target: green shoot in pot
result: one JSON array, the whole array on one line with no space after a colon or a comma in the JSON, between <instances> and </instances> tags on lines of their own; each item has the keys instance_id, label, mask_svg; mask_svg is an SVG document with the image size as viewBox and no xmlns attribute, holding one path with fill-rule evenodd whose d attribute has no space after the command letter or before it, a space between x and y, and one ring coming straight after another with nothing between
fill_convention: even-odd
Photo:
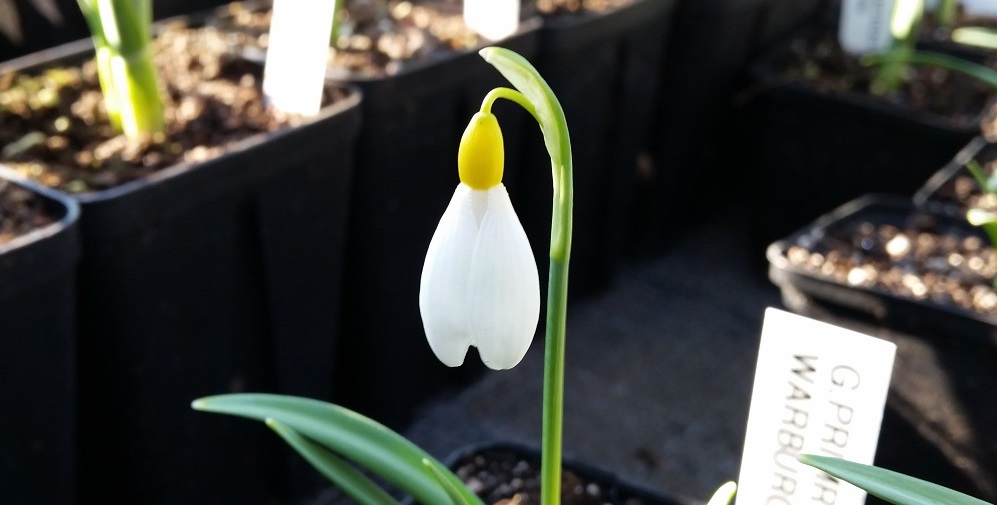
<instances>
[{"instance_id":1,"label":"green shoot in pot","mask_svg":"<svg viewBox=\"0 0 997 505\"><path fill-rule=\"evenodd\" d=\"M947 28L951 28L955 23L958 13L959 0L939 0L936 9L936 18L940 26Z\"/></svg>"},{"instance_id":2,"label":"green shoot in pot","mask_svg":"<svg viewBox=\"0 0 997 505\"><path fill-rule=\"evenodd\" d=\"M953 30L951 37L954 42L961 44L984 48L993 50L997 50L997 30L991 28L977 27L961 27Z\"/></svg>"},{"instance_id":3,"label":"green shoot in pot","mask_svg":"<svg viewBox=\"0 0 997 505\"><path fill-rule=\"evenodd\" d=\"M920 51L916 49L917 34L924 7L924 0L896 0L891 25L891 31L893 42L891 50L885 53L865 55L861 61L867 65L876 65L881 66L870 87L872 93L878 95L888 95L897 89L903 82L908 67L912 65L927 65L943 68L968 75L991 85L997 87L997 71L983 65L978 64L947 54L928 51Z\"/></svg>"},{"instance_id":4,"label":"green shoot in pot","mask_svg":"<svg viewBox=\"0 0 997 505\"><path fill-rule=\"evenodd\" d=\"M152 18L152 0L77 0L92 35L99 78L109 119L113 127L130 138L136 138L160 132L164 130L163 105L159 92L158 78L150 50Z\"/></svg>"},{"instance_id":5,"label":"green shoot in pot","mask_svg":"<svg viewBox=\"0 0 997 505\"><path fill-rule=\"evenodd\" d=\"M897 57L882 62L881 66L871 84L871 93L878 95L885 95L894 91L902 84L907 67L906 60L914 51L924 7L924 0L895 0L890 26L892 41L890 52Z\"/></svg>"},{"instance_id":6,"label":"green shoot in pot","mask_svg":"<svg viewBox=\"0 0 997 505\"><path fill-rule=\"evenodd\" d=\"M975 226L982 228L987 235L993 247L997 248L997 213L983 208L970 208L966 214L966 218L969 223ZM985 174L983 169L976 160L969 160L965 165L966 168L974 178L983 193L991 196L997 198L997 175L993 175L989 177ZM994 288L997 289L997 277L993 281Z\"/></svg>"}]
</instances>

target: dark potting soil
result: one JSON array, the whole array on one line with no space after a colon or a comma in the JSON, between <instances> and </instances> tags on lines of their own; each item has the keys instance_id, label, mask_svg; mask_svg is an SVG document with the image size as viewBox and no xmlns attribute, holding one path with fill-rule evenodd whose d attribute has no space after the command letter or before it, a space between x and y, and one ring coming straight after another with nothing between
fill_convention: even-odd
<instances>
[{"instance_id":1,"label":"dark potting soil","mask_svg":"<svg viewBox=\"0 0 997 505\"><path fill-rule=\"evenodd\" d=\"M502 450L491 450L484 454L469 454L460 460L454 470L457 476L488 505L534 505L540 503L540 461L524 457L512 451ZM653 501L626 491L610 482L585 478L567 469L562 472L562 505L674 505L668 502Z\"/></svg>"},{"instance_id":2,"label":"dark potting soil","mask_svg":"<svg viewBox=\"0 0 997 505\"><path fill-rule=\"evenodd\" d=\"M423 0L407 1L349 0L343 10L338 36L331 44L328 65L331 76L339 79L372 78L398 74L407 64L444 57L449 54L471 51L487 42L463 22L463 2L455 0ZM259 50L258 58L268 46L268 32L272 16L268 2L236 2L226 7L213 23L251 51ZM536 7L544 15L570 15L607 12L631 4L635 0L541 0Z\"/></svg>"},{"instance_id":3,"label":"dark potting soil","mask_svg":"<svg viewBox=\"0 0 997 505\"><path fill-rule=\"evenodd\" d=\"M952 305L982 314L997 314L997 295L992 284L997 272L997 253L985 240L964 230L943 226L935 216L925 213L916 213L900 226L860 220L840 223L825 230L804 235L786 250L785 256L792 268L804 270L813 275L832 279L841 284L880 290L919 301L930 300L943 305Z\"/></svg>"},{"instance_id":4,"label":"dark potting soil","mask_svg":"<svg viewBox=\"0 0 997 505\"><path fill-rule=\"evenodd\" d=\"M165 108L166 132L139 140L131 140L114 132L108 121L93 59L79 65L48 69L37 75L10 73L0 76L0 146L4 146L0 161L46 185L71 193L95 192L116 186L179 163L204 161L220 154L230 144L258 133L272 131L302 122L300 117L284 114L265 107L260 87L259 68L238 56L230 41L212 27L192 29L181 23L175 23L161 30L152 47ZM325 102L335 100L334 92L329 92Z\"/></svg>"},{"instance_id":5,"label":"dark potting soil","mask_svg":"<svg viewBox=\"0 0 997 505\"><path fill-rule=\"evenodd\" d=\"M896 104L928 112L947 118L955 128L971 127L995 90L989 85L966 75L933 66L911 66L903 83L897 90L880 98ZM876 75L877 67L864 65L858 57L849 54L842 50L833 31L825 30L808 37L794 40L783 64L782 77L789 81L804 81L821 93L859 93L871 96L870 85ZM983 64L997 69L997 60L991 59Z\"/></svg>"},{"instance_id":6,"label":"dark potting soil","mask_svg":"<svg viewBox=\"0 0 997 505\"><path fill-rule=\"evenodd\" d=\"M611 11L633 3L635 0L538 0L537 5L537 9L545 15L566 15L590 13L602 13Z\"/></svg>"},{"instance_id":7,"label":"dark potting soil","mask_svg":"<svg viewBox=\"0 0 997 505\"><path fill-rule=\"evenodd\" d=\"M0 178L0 246L19 236L52 223L53 219L44 211L42 199L35 194Z\"/></svg>"}]
</instances>

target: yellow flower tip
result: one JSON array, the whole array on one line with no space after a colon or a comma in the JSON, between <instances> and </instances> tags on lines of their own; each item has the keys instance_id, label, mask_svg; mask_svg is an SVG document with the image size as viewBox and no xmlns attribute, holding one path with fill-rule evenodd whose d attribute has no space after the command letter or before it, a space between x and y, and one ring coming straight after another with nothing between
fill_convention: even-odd
<instances>
[{"instance_id":1,"label":"yellow flower tip","mask_svg":"<svg viewBox=\"0 0 997 505\"><path fill-rule=\"evenodd\" d=\"M458 155L458 169L460 181L475 190L486 190L498 185L502 181L504 162L504 150L502 133L496 117L488 112L477 112L472 118L461 139Z\"/></svg>"}]
</instances>

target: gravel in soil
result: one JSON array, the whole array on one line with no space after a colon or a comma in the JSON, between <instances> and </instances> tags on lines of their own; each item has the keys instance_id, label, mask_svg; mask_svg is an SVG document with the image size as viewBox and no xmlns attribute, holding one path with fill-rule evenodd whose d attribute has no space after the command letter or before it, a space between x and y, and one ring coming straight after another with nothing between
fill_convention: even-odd
<instances>
[{"instance_id":1,"label":"gravel in soil","mask_svg":"<svg viewBox=\"0 0 997 505\"><path fill-rule=\"evenodd\" d=\"M508 450L492 450L485 453L467 455L455 467L455 474L488 505L534 505L540 503L540 463L537 459L526 458ZM652 500L630 493L611 482L587 476L565 469L562 473L562 505L675 505L670 502Z\"/></svg>"},{"instance_id":2,"label":"gravel in soil","mask_svg":"<svg viewBox=\"0 0 997 505\"><path fill-rule=\"evenodd\" d=\"M879 97L892 103L928 112L947 118L954 127L964 128L973 126L980 113L985 110L994 92L991 86L971 77L941 68L929 66L913 66L908 68L902 85L895 91ZM832 31L822 31L810 37L796 39L791 43L790 53L783 62L782 76L785 80L806 82L821 93L857 93L871 96L870 87L877 71L876 67L863 65L860 59L843 51ZM997 68L997 58L983 63L992 68Z\"/></svg>"},{"instance_id":3,"label":"gravel in soil","mask_svg":"<svg viewBox=\"0 0 997 505\"><path fill-rule=\"evenodd\" d=\"M997 295L992 284L997 272L997 253L984 239L967 231L943 225L935 215L916 213L900 225L876 223L865 219L845 222L804 235L786 249L785 256L791 268L805 271L816 276L832 279L841 284L878 290L920 301L927 300L983 314L997 314Z\"/></svg>"},{"instance_id":4,"label":"gravel in soil","mask_svg":"<svg viewBox=\"0 0 997 505\"><path fill-rule=\"evenodd\" d=\"M20 236L52 223L53 219L46 213L43 207L43 200L35 194L6 180L0 179L0 246Z\"/></svg>"},{"instance_id":5,"label":"gravel in soil","mask_svg":"<svg viewBox=\"0 0 997 505\"><path fill-rule=\"evenodd\" d=\"M195 163L218 156L228 145L253 135L301 123L302 119L265 107L260 86L259 67L244 60L229 40L212 27L192 29L181 23L174 23L161 30L152 46L165 108L166 132L133 141L113 132L108 121L93 59L79 65L51 68L34 75L13 72L0 76L0 146L5 146L0 154L0 161L47 185L71 193L95 192L116 186L178 163ZM329 92L326 104L336 98Z\"/></svg>"}]
</instances>

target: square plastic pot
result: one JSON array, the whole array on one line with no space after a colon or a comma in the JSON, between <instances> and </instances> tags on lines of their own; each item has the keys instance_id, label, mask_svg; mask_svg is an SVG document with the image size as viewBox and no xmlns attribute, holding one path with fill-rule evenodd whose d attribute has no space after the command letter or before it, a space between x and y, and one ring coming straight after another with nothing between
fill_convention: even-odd
<instances>
[{"instance_id":1,"label":"square plastic pot","mask_svg":"<svg viewBox=\"0 0 997 505\"><path fill-rule=\"evenodd\" d=\"M37 195L53 222L0 246L0 341L4 350L0 354L0 421L0 503L44 503L58 505L75 503L76 493L77 396L76 281L75 271L80 255L79 230L79 208L76 202L62 194L20 178L16 173L0 166L0 177Z\"/></svg>"},{"instance_id":2,"label":"square plastic pot","mask_svg":"<svg viewBox=\"0 0 997 505\"><path fill-rule=\"evenodd\" d=\"M177 165L109 190L74 196L81 209L82 258L78 270L78 310L80 390L80 488L83 501L113 496L122 501L153 504L217 503L259 503L288 497L288 453L264 430L246 429L235 420L191 411L190 401L204 395L245 391L269 391L328 399L332 396L335 347L338 333L343 253L355 140L360 128L360 91L344 87L344 97L302 125L251 137L230 146L222 156L200 163ZM55 65L74 64L91 54L84 43L20 59L13 70L29 72ZM259 447L267 448L268 457L260 458Z\"/></svg>"}]
</instances>

